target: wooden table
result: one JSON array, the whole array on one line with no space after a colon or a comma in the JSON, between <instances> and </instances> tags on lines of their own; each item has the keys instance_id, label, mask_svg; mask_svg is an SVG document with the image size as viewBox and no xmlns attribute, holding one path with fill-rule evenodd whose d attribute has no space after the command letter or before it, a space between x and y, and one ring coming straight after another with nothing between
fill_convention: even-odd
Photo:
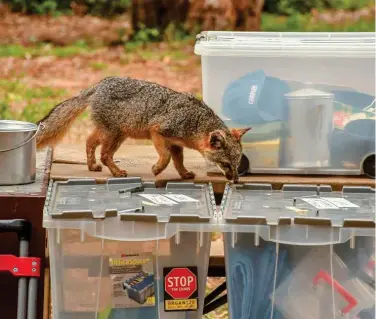
<instances>
[{"instance_id":1,"label":"wooden table","mask_svg":"<svg viewBox=\"0 0 376 319\"><path fill-rule=\"evenodd\" d=\"M51 150L46 150L37 153L37 171L36 180L33 184L14 186L0 186L0 219L25 219L30 221L33 225L32 234L29 251L30 256L42 258L42 262L45 256L46 244L45 231L42 226L43 216L43 210L50 173L52 154ZM17 302L17 279L6 273L0 273L0 284L2 288L0 291L0 304L1 318L11 319L16 318ZM19 255L19 244L16 234L0 234L0 254L8 254ZM43 319L43 296L44 278L43 265L38 289L38 319Z\"/></svg>"}]
</instances>

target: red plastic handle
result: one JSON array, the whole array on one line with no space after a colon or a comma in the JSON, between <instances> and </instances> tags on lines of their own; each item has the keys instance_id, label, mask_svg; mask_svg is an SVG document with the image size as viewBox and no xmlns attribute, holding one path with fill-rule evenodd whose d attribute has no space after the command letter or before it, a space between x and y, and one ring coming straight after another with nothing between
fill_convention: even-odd
<instances>
[{"instance_id":1,"label":"red plastic handle","mask_svg":"<svg viewBox=\"0 0 376 319\"><path fill-rule=\"evenodd\" d=\"M41 263L41 259L34 257L19 257L12 255L0 255L0 272L5 271L10 272L13 276L20 277L40 277Z\"/></svg>"},{"instance_id":2,"label":"red plastic handle","mask_svg":"<svg viewBox=\"0 0 376 319\"><path fill-rule=\"evenodd\" d=\"M313 279L313 285L317 285L320 280L324 280L325 282L331 286L333 285L334 289L341 295L345 298L344 299L349 303L346 307L341 310L342 314L346 314L350 312L352 308L353 308L357 305L357 301L355 297L350 294L347 290L332 277L331 277L329 273L324 270L320 270L317 274Z\"/></svg>"}]
</instances>

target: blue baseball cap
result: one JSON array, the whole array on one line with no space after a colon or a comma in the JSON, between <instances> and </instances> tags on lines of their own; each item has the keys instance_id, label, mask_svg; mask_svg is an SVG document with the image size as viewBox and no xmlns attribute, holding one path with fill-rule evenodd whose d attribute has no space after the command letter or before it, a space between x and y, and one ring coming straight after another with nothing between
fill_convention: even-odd
<instances>
[{"instance_id":1,"label":"blue baseball cap","mask_svg":"<svg viewBox=\"0 0 376 319\"><path fill-rule=\"evenodd\" d=\"M284 119L285 94L291 91L289 85L284 81L280 79L266 76L262 69L249 73L242 77L230 83L225 90L222 100L222 113L234 123L241 125L260 124L271 122L279 121Z\"/></svg>"}]
</instances>

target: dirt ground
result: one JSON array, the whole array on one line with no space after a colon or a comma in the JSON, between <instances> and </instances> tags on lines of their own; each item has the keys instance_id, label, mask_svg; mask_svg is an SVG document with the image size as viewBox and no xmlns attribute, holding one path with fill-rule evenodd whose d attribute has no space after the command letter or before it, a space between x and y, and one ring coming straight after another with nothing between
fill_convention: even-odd
<instances>
[{"instance_id":1,"label":"dirt ground","mask_svg":"<svg viewBox=\"0 0 376 319\"><path fill-rule=\"evenodd\" d=\"M62 98L67 98L92 85L108 76L126 76L141 79L158 83L176 90L197 93L201 92L201 83L199 59L193 55L191 46L182 49L192 54L185 60L175 60L167 54L162 57L153 57L153 51L149 52L151 59L147 60L136 54L127 54L122 46L114 48L104 48L92 53L64 58L53 56L47 56L31 58L0 57L0 74L3 79L18 79L29 87L48 87L60 89L64 89L66 93ZM77 143L84 141L91 128L91 123L89 118L75 123L69 132L64 142ZM127 57L131 57L131 61L125 61ZM104 67L96 67L96 65Z\"/></svg>"},{"instance_id":2,"label":"dirt ground","mask_svg":"<svg viewBox=\"0 0 376 319\"><path fill-rule=\"evenodd\" d=\"M57 102L76 94L107 76L126 76L155 82L178 91L183 91L200 94L201 90L201 79L200 58L193 53L194 42L159 43L128 49L126 40L130 31L129 17L121 16L113 20L107 20L89 16L63 16L59 17L37 16L28 16L11 12L5 7L0 5L0 49L10 48L10 53L0 54L0 78L4 81L18 81L29 88L40 88L63 89L64 93ZM74 143L83 141L92 127L88 118L77 122L70 131L64 142ZM54 50L63 50L69 45L78 53L68 54L67 49L61 54L55 54ZM34 47L38 47L38 54L29 54L26 48L32 48L35 52ZM19 47L13 48L14 45L26 46L25 53L19 51ZM84 44L84 50L76 48L78 41ZM17 107L27 107L21 103L18 103ZM118 44L121 39L125 44Z\"/></svg>"}]
</instances>

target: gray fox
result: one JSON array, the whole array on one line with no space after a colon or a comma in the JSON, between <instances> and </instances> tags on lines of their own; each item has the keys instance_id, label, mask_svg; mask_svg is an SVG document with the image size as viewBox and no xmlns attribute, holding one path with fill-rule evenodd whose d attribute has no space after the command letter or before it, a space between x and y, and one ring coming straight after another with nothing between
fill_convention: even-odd
<instances>
[{"instance_id":1,"label":"gray fox","mask_svg":"<svg viewBox=\"0 0 376 319\"><path fill-rule=\"evenodd\" d=\"M151 168L154 175L160 174L168 165L172 158L175 167L182 179L192 179L196 175L186 169L183 163L183 148L187 147L198 151L209 161L215 164L224 174L228 180L238 181L237 169L240 163L242 153L241 138L250 128L230 130L220 118L203 102L190 93L181 93L154 83L126 77L107 77L92 87L69 99L55 106L38 124L42 123L42 128L37 135L37 145L38 149L48 146L52 147L60 141L75 119L90 105L92 110L92 118L95 128L86 141L87 164L90 171L101 171L102 167L96 162L95 153L96 148L101 144L101 163L108 167L114 177L124 177L128 174L116 165L113 159L114 154L126 138L141 139L151 139L159 155L158 162Z\"/></svg>"}]
</instances>

